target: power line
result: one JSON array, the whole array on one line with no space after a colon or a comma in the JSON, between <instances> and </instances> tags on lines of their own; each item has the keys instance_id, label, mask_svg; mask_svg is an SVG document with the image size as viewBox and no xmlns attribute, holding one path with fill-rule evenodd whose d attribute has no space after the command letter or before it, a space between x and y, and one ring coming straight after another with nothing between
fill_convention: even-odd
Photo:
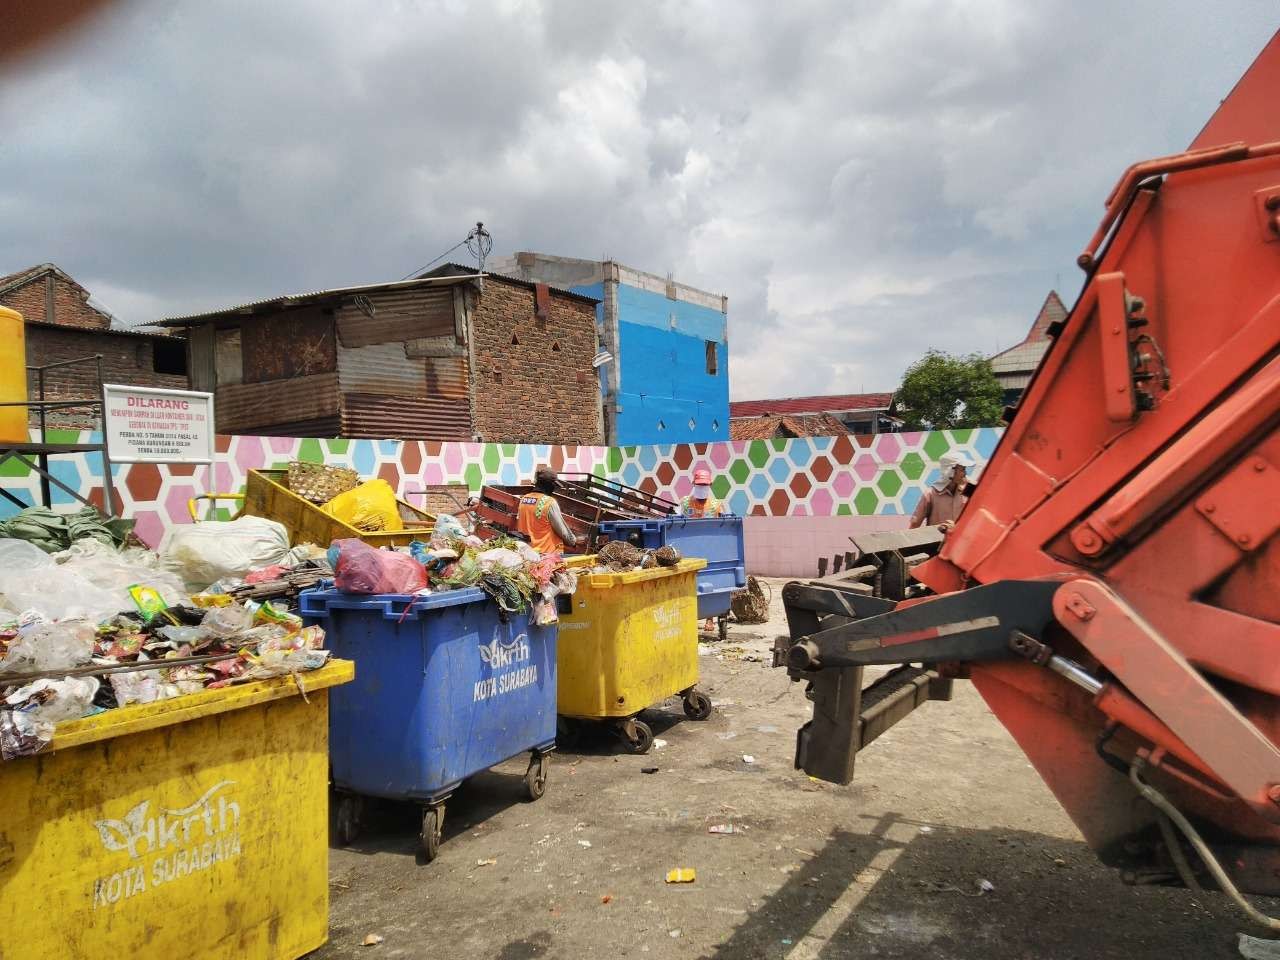
<instances>
[{"instance_id":1,"label":"power line","mask_svg":"<svg viewBox=\"0 0 1280 960\"><path fill-rule=\"evenodd\" d=\"M412 271L400 280L407 280L422 272L457 249L467 244L467 238L464 239L433 259L423 266Z\"/></svg>"}]
</instances>

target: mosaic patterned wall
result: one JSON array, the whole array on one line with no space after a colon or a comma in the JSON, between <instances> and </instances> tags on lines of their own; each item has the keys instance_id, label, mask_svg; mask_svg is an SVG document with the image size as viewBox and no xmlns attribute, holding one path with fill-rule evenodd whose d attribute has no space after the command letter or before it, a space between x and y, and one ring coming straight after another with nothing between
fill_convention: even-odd
<instances>
[{"instance_id":1,"label":"mosaic patterned wall","mask_svg":"<svg viewBox=\"0 0 1280 960\"><path fill-rule=\"evenodd\" d=\"M742 516L859 516L911 514L926 486L938 478L938 458L954 450L963 453L979 466L986 463L1003 431L988 427L983 429L857 436L804 438L683 445L612 448L609 452L609 476L676 501L691 493L693 470L706 466L713 474L713 494L727 502L732 512Z\"/></svg>"},{"instance_id":2,"label":"mosaic patterned wall","mask_svg":"<svg viewBox=\"0 0 1280 960\"><path fill-rule=\"evenodd\" d=\"M937 477L937 458L953 450L962 452L980 465L987 461L1001 433L996 428L964 431L616 448L415 441L332 440L246 437L218 437L219 460L212 467L138 464L113 466L113 480L124 514L136 519L139 536L154 546L169 525L189 522L188 499L203 493L242 491L247 469L282 465L295 458L352 467L364 477L382 476L410 503L424 486L464 485L474 493L485 483L527 483L536 465L547 463L562 472L592 472L676 500L690 493L693 470L705 466L714 474L713 488L735 514L746 516L884 516L910 513L928 483ZM101 466L96 454L82 453L52 458L50 470L64 484L102 505ZM11 459L0 465L0 485L30 502L39 502L38 476ZM51 442L96 442L96 434L51 430ZM55 508L75 508L75 499L55 486L52 491ZM12 515L17 507L0 499L0 517ZM229 504L215 516L227 517Z\"/></svg>"},{"instance_id":3,"label":"mosaic patterned wall","mask_svg":"<svg viewBox=\"0 0 1280 960\"><path fill-rule=\"evenodd\" d=\"M416 441L329 440L239 436L217 438L218 461L212 467L144 464L113 465L113 482L123 515L136 519L138 536L156 546L169 525L190 522L188 500L204 493L243 492L247 470L286 465L292 459L352 467L364 478L382 477L410 504L423 502L416 494L426 486L464 484L473 492L486 483L517 484L529 480L536 466L547 462L558 471L605 473L608 448ZM101 462L96 453L82 453L50 458L50 474L102 507ZM0 485L28 502L39 502L39 476L15 460L0 463ZM98 442L98 434L50 430L51 443ZM68 493L53 485L51 498L56 509L80 506ZM208 516L227 520L234 507L229 501ZM0 518L11 515L18 509L6 500L0 500Z\"/></svg>"}]
</instances>

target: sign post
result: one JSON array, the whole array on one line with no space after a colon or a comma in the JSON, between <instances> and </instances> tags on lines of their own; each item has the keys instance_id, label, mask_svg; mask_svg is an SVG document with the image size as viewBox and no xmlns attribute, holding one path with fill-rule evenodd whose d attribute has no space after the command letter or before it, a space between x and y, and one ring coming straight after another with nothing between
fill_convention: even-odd
<instances>
[{"instance_id":1,"label":"sign post","mask_svg":"<svg viewBox=\"0 0 1280 960\"><path fill-rule=\"evenodd\" d=\"M211 464L215 458L213 394L209 393L104 384L103 431L109 459L119 463Z\"/></svg>"}]
</instances>

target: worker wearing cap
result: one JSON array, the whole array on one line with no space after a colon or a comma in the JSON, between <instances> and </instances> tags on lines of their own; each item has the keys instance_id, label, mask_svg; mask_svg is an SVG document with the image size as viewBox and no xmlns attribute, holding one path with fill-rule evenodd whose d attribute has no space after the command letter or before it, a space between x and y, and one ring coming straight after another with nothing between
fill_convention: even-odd
<instances>
[{"instance_id":1,"label":"worker wearing cap","mask_svg":"<svg viewBox=\"0 0 1280 960\"><path fill-rule=\"evenodd\" d=\"M683 498L680 503L679 514L689 518L716 518L728 512L725 505L711 494L711 472L703 467L694 472L693 480L694 486L691 495ZM703 625L703 633L715 633L715 617L708 617Z\"/></svg>"},{"instance_id":2,"label":"worker wearing cap","mask_svg":"<svg viewBox=\"0 0 1280 960\"><path fill-rule=\"evenodd\" d=\"M539 467L535 473L534 490L522 497L518 506L517 519L517 531L527 538L531 546L543 555L564 553L566 548L576 546L577 538L565 523L557 502L551 494L555 489L556 473L548 467Z\"/></svg>"},{"instance_id":3,"label":"worker wearing cap","mask_svg":"<svg viewBox=\"0 0 1280 960\"><path fill-rule=\"evenodd\" d=\"M708 469L703 468L695 471L693 478L694 487L691 495L683 498L680 503L680 515L692 518L715 518L727 512L724 504L711 494L711 475Z\"/></svg>"},{"instance_id":4,"label":"worker wearing cap","mask_svg":"<svg viewBox=\"0 0 1280 960\"><path fill-rule=\"evenodd\" d=\"M911 529L924 525L937 526L945 533L949 531L958 519L967 501L970 487L966 473L974 465L961 454L952 454L939 458L940 476L923 495L917 505L910 521Z\"/></svg>"}]
</instances>

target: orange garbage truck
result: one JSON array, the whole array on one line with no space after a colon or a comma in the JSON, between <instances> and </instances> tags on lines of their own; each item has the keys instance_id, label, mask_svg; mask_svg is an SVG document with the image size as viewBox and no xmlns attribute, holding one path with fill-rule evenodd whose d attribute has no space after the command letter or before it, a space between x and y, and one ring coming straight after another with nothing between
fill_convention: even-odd
<instances>
[{"instance_id":1,"label":"orange garbage truck","mask_svg":"<svg viewBox=\"0 0 1280 960\"><path fill-rule=\"evenodd\" d=\"M774 662L808 685L814 714L798 735L796 766L821 779L849 783L857 753L879 733L930 699L948 699L952 680L970 680L1103 860L1135 877L1220 887L1271 929L1280 928L1247 904L1240 892L1280 893L1280 111L1280 33L1276 34L1185 153L1134 164L1107 197L1102 221L1078 259L1086 283L1021 401L956 527L931 548L909 543L886 555L914 554L905 587L891 597L845 576L789 584L784 591L790 636L779 641ZM862 671L873 664L895 668L865 688ZM874 568L884 557L869 554L856 562Z\"/></svg>"}]
</instances>

